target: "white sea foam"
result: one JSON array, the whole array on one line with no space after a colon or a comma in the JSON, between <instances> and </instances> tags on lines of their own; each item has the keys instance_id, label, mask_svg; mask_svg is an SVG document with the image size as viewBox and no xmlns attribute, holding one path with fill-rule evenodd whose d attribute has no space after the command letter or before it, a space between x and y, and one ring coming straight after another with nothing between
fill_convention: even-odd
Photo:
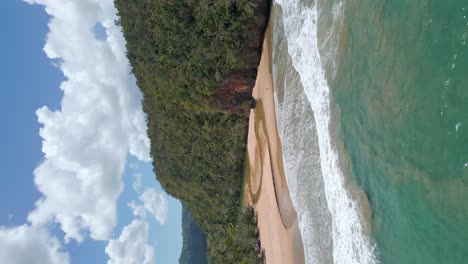
<instances>
[{"instance_id":1,"label":"white sea foam","mask_svg":"<svg viewBox=\"0 0 468 264\"><path fill-rule=\"evenodd\" d=\"M285 1L275 0L283 8L283 20L288 46L288 52L292 59L294 67L298 72L307 97L314 112L320 155L320 163L328 208L331 214L333 246L333 257L334 263L346 264L361 263L377 263L374 248L365 234L359 207L358 201L353 199L345 184L345 176L339 166L338 154L331 141L330 132L331 113L330 104L330 92L323 70L317 42L317 21L318 15L317 6L305 7L300 0L291 0ZM300 221L300 227L305 245L309 239L310 227L305 225L309 221ZM287 175L289 185L297 186L296 180ZM293 201L298 207L297 195L292 192ZM298 216L302 218L315 217L309 214ZM307 263L314 263L313 260L308 259ZM300 207L298 213L301 214Z\"/></svg>"}]
</instances>

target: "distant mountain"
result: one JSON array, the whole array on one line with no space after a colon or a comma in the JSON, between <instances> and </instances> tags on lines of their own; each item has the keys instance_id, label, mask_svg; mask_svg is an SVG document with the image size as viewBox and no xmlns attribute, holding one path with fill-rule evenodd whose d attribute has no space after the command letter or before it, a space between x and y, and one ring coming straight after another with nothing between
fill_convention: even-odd
<instances>
[{"instance_id":1,"label":"distant mountain","mask_svg":"<svg viewBox=\"0 0 468 264\"><path fill-rule=\"evenodd\" d=\"M179 259L179 264L207 264L207 243L206 236L192 217L187 209L182 205L182 225L183 245L181 255Z\"/></svg>"}]
</instances>

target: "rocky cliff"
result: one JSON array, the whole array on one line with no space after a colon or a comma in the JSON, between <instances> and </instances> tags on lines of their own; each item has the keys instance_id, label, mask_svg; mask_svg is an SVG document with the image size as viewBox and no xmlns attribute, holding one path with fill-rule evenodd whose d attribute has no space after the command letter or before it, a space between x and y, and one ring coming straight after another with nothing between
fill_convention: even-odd
<instances>
[{"instance_id":1,"label":"rocky cliff","mask_svg":"<svg viewBox=\"0 0 468 264\"><path fill-rule=\"evenodd\" d=\"M263 42L266 29L268 24L270 12L271 2L270 0L256 0L255 15L256 19L253 23L249 25L246 33L247 37L247 44L245 48L243 56L245 56L246 60L245 68L238 72L230 74L224 81L222 85L216 88L214 95L215 104L224 109L242 113L247 117L249 113L249 107L253 101L252 94L252 90L255 84L258 66L261 56Z\"/></svg>"}]
</instances>

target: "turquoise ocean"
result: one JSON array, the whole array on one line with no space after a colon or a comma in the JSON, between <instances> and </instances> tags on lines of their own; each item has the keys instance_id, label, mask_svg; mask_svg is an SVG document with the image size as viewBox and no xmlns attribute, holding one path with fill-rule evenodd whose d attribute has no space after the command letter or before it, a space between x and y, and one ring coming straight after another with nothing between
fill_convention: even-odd
<instances>
[{"instance_id":1,"label":"turquoise ocean","mask_svg":"<svg viewBox=\"0 0 468 264\"><path fill-rule=\"evenodd\" d=\"M273 69L278 125L283 145L285 168L292 199L298 213L307 263L387 263L394 264L468 263L468 1L464 0L361 0L347 1L275 0L271 21Z\"/></svg>"}]
</instances>

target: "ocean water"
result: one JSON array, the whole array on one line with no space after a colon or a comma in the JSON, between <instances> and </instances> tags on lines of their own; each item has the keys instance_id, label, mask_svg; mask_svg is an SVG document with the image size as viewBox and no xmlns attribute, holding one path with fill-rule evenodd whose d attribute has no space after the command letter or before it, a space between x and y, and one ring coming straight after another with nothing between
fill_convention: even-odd
<instances>
[{"instance_id":1,"label":"ocean water","mask_svg":"<svg viewBox=\"0 0 468 264\"><path fill-rule=\"evenodd\" d=\"M272 33L273 67L278 124L283 145L286 174L298 216L304 244L307 263L468 263L468 1L454 0L423 0L405 1L399 0L345 1L275 0Z\"/></svg>"}]
</instances>

